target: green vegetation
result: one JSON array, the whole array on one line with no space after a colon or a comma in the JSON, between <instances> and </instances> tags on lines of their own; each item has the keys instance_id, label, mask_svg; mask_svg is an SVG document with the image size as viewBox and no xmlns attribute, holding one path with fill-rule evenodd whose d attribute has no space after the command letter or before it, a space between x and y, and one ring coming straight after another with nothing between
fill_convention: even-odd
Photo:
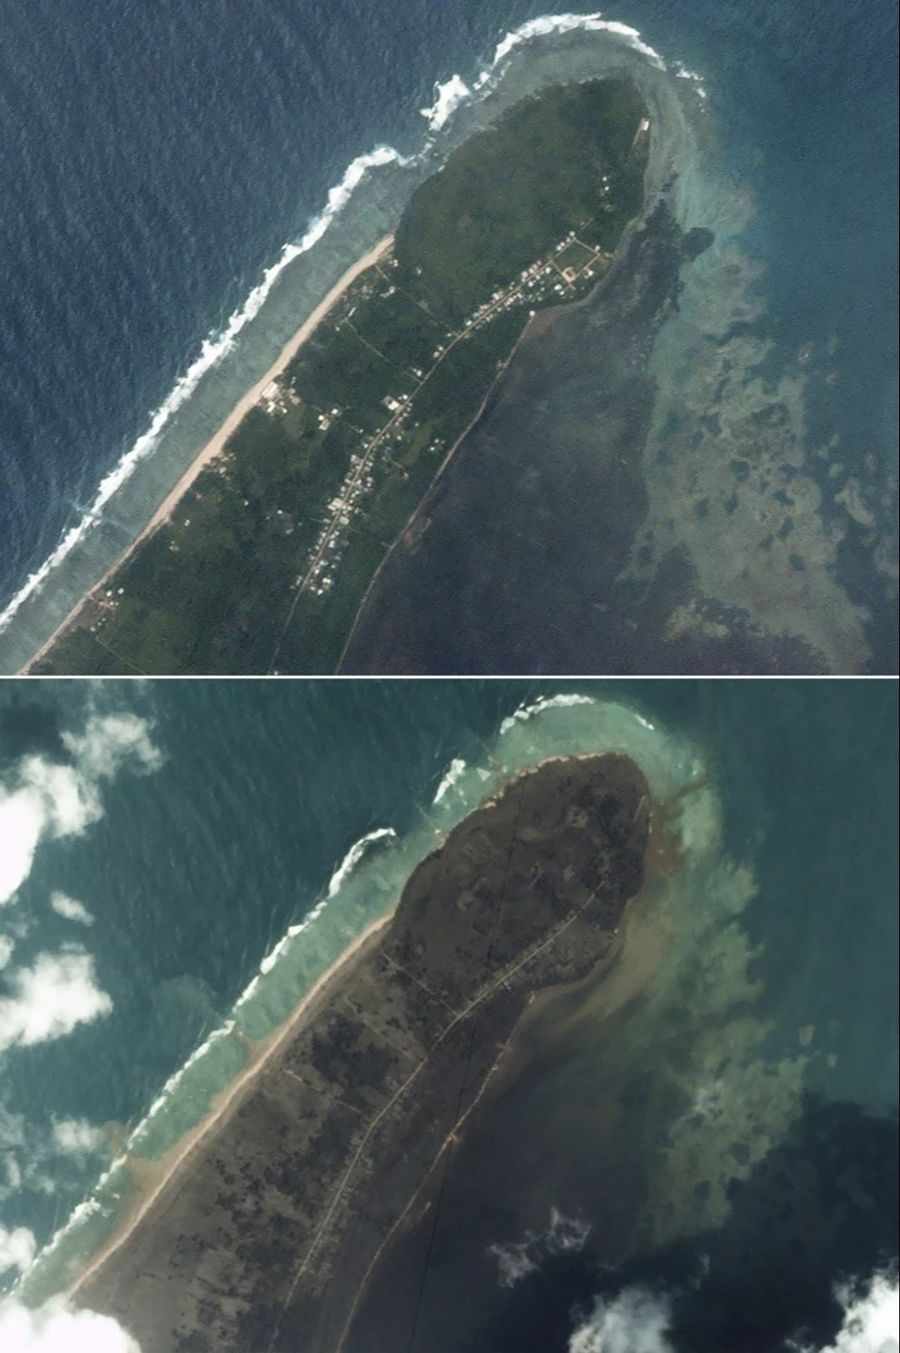
<instances>
[{"instance_id":1,"label":"green vegetation","mask_svg":"<svg viewBox=\"0 0 900 1353\"><path fill-rule=\"evenodd\" d=\"M224 455L197 478L169 521L146 540L83 607L34 672L246 673L335 671L370 577L425 495L448 452L473 419L534 311L584 296L604 273L627 223L640 209L647 140L640 96L631 84L613 80L558 86L513 108L495 127L471 138L412 196L389 255L357 279L230 439Z\"/></svg>"},{"instance_id":2,"label":"green vegetation","mask_svg":"<svg viewBox=\"0 0 900 1353\"><path fill-rule=\"evenodd\" d=\"M630 154L642 111L634 87L616 81L561 86L518 106L495 128L467 141L443 170L414 194L397 233L396 250L403 284L417 276L419 288L439 312L457 322L472 313L497 286L507 284L573 229L588 244L613 252L623 228L640 201L644 158Z\"/></svg>"}]
</instances>

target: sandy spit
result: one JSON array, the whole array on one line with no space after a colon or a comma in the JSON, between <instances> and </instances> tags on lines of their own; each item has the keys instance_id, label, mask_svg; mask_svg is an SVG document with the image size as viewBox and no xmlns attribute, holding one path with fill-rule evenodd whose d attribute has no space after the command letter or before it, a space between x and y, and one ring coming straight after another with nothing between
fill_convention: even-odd
<instances>
[{"instance_id":1,"label":"sandy spit","mask_svg":"<svg viewBox=\"0 0 900 1353\"><path fill-rule=\"evenodd\" d=\"M202 471L221 455L228 440L248 413L258 404L264 390L290 363L321 322L357 278L381 259L393 244L393 235L387 235L345 272L284 346L268 370L241 398L220 427L205 445L160 504L147 523L124 552L85 596L80 599L53 633L22 669L22 674L27 674L33 664L40 660L71 622L89 596L104 586L147 536L169 520L178 503Z\"/></svg>"},{"instance_id":2,"label":"sandy spit","mask_svg":"<svg viewBox=\"0 0 900 1353\"><path fill-rule=\"evenodd\" d=\"M73 1297L127 1241L136 1228L159 1200L172 1188L199 1151L233 1116L248 1097L259 1075L293 1039L328 987L330 996L335 985L350 980L363 952L374 946L374 940L389 924L395 914L392 910L374 921L355 938L332 965L318 979L298 1004L290 1016L264 1040L256 1044L249 1064L216 1098L209 1113L196 1126L182 1137L160 1161L150 1163L158 1177L143 1194L118 1231L67 1287L67 1296Z\"/></svg>"}]
</instances>

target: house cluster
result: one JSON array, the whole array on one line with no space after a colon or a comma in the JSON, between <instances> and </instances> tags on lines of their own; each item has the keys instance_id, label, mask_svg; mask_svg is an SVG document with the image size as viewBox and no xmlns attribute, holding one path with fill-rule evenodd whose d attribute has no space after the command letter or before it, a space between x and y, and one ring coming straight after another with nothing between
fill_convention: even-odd
<instances>
[{"instance_id":1,"label":"house cluster","mask_svg":"<svg viewBox=\"0 0 900 1353\"><path fill-rule=\"evenodd\" d=\"M331 409L320 413L317 419L317 425L320 431L327 431L334 419L340 416L341 411L340 407L336 406Z\"/></svg>"},{"instance_id":2,"label":"house cluster","mask_svg":"<svg viewBox=\"0 0 900 1353\"><path fill-rule=\"evenodd\" d=\"M539 303L549 298L551 293L562 295L571 284L581 275L588 277L594 276L595 265L604 257L600 251L594 250L594 257L586 267L579 269L571 267L561 268L552 261L576 239L574 229L554 246L548 259L540 259L521 271L518 280L505 291L501 288L495 289L490 298L480 306L466 323L464 329L477 329L499 312L529 301ZM443 349L439 349L432 355L439 356Z\"/></svg>"},{"instance_id":3,"label":"house cluster","mask_svg":"<svg viewBox=\"0 0 900 1353\"><path fill-rule=\"evenodd\" d=\"M300 396L289 386L283 385L276 377L263 390L260 397L260 402L268 414L282 414L286 412L289 405L298 406L301 402Z\"/></svg>"},{"instance_id":4,"label":"house cluster","mask_svg":"<svg viewBox=\"0 0 900 1353\"><path fill-rule=\"evenodd\" d=\"M402 443L410 428L403 425L412 407L412 394L383 395L381 402L391 416L389 425L362 443L362 453L350 456L348 469L337 493L327 506L327 515L307 559L305 571L297 577L295 587L307 585L314 596L321 597L330 591L334 585L338 565L345 552L347 531L354 516L361 511L363 500L372 493L375 480L369 457L377 444L387 453L398 443ZM432 356L437 362L457 338L487 322L497 313L528 301L539 303L564 292L581 276L593 276L596 263L605 256L595 249L593 259L583 268L561 267L554 259L576 239L574 229L555 245L548 256L523 269L515 282L507 289L497 288L464 324L458 334L448 331L445 342L434 349ZM324 431L341 412L339 407L319 414L318 425ZM420 368L411 368L412 374L422 381L425 373ZM390 295L395 288L391 287L382 295Z\"/></svg>"},{"instance_id":5,"label":"house cluster","mask_svg":"<svg viewBox=\"0 0 900 1353\"><path fill-rule=\"evenodd\" d=\"M310 552L308 573L310 592L316 596L322 596L332 588L336 574L336 567L344 553L342 538L350 524L352 517L361 510L361 502L372 490L374 483L372 472L366 467L364 455L355 454L350 457L347 473L337 493L327 506L328 515ZM300 574L295 583L301 585L306 574Z\"/></svg>"}]
</instances>

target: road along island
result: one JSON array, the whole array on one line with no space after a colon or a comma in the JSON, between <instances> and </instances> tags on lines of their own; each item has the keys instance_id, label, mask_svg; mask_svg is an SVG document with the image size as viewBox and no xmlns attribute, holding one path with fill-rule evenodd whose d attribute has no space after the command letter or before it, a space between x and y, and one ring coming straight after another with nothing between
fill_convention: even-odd
<instances>
[{"instance_id":1,"label":"road along island","mask_svg":"<svg viewBox=\"0 0 900 1353\"><path fill-rule=\"evenodd\" d=\"M148 1353L333 1353L348 1346L361 1297L378 1278L379 1262L479 1101L494 1069L536 991L582 979L615 954L622 912L642 886L650 817L649 787L636 764L621 754L552 759L520 775L462 821L412 874L389 922L372 931L307 999L276 1046L201 1134L113 1242L69 1289L79 1304L117 1316Z\"/></svg>"},{"instance_id":2,"label":"road along island","mask_svg":"<svg viewBox=\"0 0 900 1353\"><path fill-rule=\"evenodd\" d=\"M120 563L75 611L29 665L33 673L327 673L336 670L368 584L467 430L477 421L529 322L538 312L585 297L605 276L628 223L640 214L650 125L636 85L622 78L554 85L510 109L493 127L472 136L412 196L393 239L348 275L287 346L268 380L244 398Z\"/></svg>"}]
</instances>

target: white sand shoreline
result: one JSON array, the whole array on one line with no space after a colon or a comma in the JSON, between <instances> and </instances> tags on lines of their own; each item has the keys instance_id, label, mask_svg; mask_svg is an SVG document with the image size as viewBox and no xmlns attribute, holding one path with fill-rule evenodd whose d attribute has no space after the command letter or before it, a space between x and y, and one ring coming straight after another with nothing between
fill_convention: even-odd
<instances>
[{"instance_id":1,"label":"white sand shoreline","mask_svg":"<svg viewBox=\"0 0 900 1353\"><path fill-rule=\"evenodd\" d=\"M287 366L301 347L352 283L380 259L393 242L393 235L388 235L382 239L341 277L286 344L267 371L238 402L225 421L174 486L133 544L132 549L145 536L168 519L180 499L202 470L221 454L228 439L251 410L258 404L265 389Z\"/></svg>"},{"instance_id":2,"label":"white sand shoreline","mask_svg":"<svg viewBox=\"0 0 900 1353\"><path fill-rule=\"evenodd\" d=\"M395 909L369 924L318 979L300 1001L289 1017L258 1045L248 1065L216 1098L208 1114L192 1129L184 1135L160 1162L148 1162L151 1166L158 1164L160 1177L142 1197L110 1241L92 1257L88 1264L66 1288L66 1296L73 1297L128 1240L136 1228L165 1191L188 1164L195 1153L238 1109L260 1073L297 1033L317 997L348 968L364 947L391 922Z\"/></svg>"},{"instance_id":3,"label":"white sand shoreline","mask_svg":"<svg viewBox=\"0 0 900 1353\"><path fill-rule=\"evenodd\" d=\"M346 291L359 276L377 263L393 244L393 235L386 235L345 272L287 342L266 372L241 398L156 509L146 524L126 549L95 584L75 604L61 623L21 669L21 674L28 674L33 664L39 661L68 626L89 597L104 585L147 537L170 518L178 503L202 471L221 455L228 440L248 413L258 404L266 387L284 371L299 350Z\"/></svg>"},{"instance_id":4,"label":"white sand shoreline","mask_svg":"<svg viewBox=\"0 0 900 1353\"><path fill-rule=\"evenodd\" d=\"M253 1055L244 1070L219 1093L207 1114L158 1161L146 1161L147 1167L158 1170L158 1177L140 1198L115 1234L90 1260L66 1288L66 1296L73 1297L129 1239L137 1227L164 1193L191 1163L195 1154L220 1126L225 1126L250 1092L258 1076L297 1033L317 1001L333 983L351 975L355 961L374 938L387 928L395 916L399 899L390 910L374 920L350 942L333 963L321 974L285 1020L265 1039L255 1045ZM607 750L553 753L514 771L506 770L498 784L464 814L464 819L472 813L491 808L510 787L548 764L569 761L584 761L628 754Z\"/></svg>"}]
</instances>

